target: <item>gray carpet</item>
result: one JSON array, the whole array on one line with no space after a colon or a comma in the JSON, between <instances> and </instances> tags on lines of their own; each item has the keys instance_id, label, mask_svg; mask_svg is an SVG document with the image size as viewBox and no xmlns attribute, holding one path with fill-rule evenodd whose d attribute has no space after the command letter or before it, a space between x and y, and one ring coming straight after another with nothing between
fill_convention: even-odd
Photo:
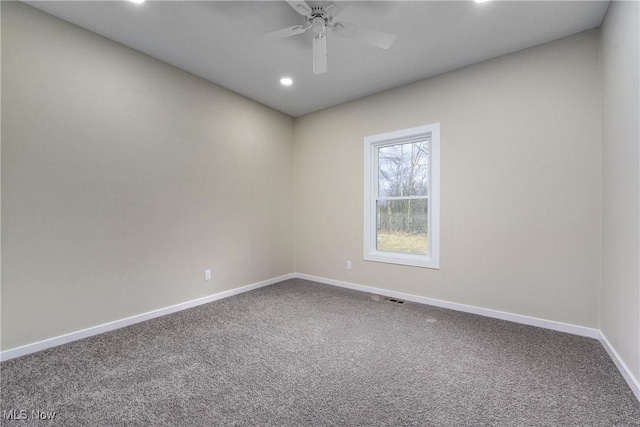
<instances>
[{"instance_id":1,"label":"gray carpet","mask_svg":"<svg viewBox=\"0 0 640 427\"><path fill-rule=\"evenodd\" d=\"M289 280L278 284L2 363L2 409L27 410L27 420L2 420L2 425L79 426L578 426L640 426L640 405L604 350L596 340L408 302L401 304L385 301L367 294L301 280ZM54 420L38 421L31 418L31 410L56 411Z\"/></svg>"}]
</instances>

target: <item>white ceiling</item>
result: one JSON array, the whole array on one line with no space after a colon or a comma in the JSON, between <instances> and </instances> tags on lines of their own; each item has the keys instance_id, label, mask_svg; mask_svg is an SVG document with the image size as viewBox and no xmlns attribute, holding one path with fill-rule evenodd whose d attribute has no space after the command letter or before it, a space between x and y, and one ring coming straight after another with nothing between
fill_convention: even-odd
<instances>
[{"instance_id":1,"label":"white ceiling","mask_svg":"<svg viewBox=\"0 0 640 427\"><path fill-rule=\"evenodd\" d=\"M26 1L30 5L149 55L295 117L382 91L599 26L606 12L609 1L497 1L482 3L470 1L368 1L335 2L344 8L335 21L347 22L398 35L390 50L383 50L334 34L328 34L329 75L313 75L312 70L312 33L308 33L270 42L256 38L259 34L305 22L304 18L283 1L149 1L139 4L123 1ZM293 86L285 88L278 83L283 75L294 79ZM312 5L324 2L307 1Z\"/></svg>"}]
</instances>

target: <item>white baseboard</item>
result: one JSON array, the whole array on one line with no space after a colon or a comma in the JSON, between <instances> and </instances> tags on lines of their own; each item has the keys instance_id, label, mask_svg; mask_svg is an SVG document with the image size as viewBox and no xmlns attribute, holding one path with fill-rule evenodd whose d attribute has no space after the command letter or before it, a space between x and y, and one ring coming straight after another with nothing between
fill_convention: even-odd
<instances>
[{"instance_id":1,"label":"white baseboard","mask_svg":"<svg viewBox=\"0 0 640 427\"><path fill-rule=\"evenodd\" d=\"M241 287L192 300L144 313L80 330L0 352L0 361L4 361L64 344L127 326L144 321L176 312L246 292L285 280L297 277L292 273Z\"/></svg>"},{"instance_id":2,"label":"white baseboard","mask_svg":"<svg viewBox=\"0 0 640 427\"><path fill-rule=\"evenodd\" d=\"M357 284L304 274L297 273L295 277L299 278L331 285L375 294L379 294L414 302L470 313L488 317L495 318L548 329L596 339L600 339L600 331L596 329L537 318L505 312L473 306L399 292Z\"/></svg>"},{"instance_id":3,"label":"white baseboard","mask_svg":"<svg viewBox=\"0 0 640 427\"><path fill-rule=\"evenodd\" d=\"M388 296L414 302L460 311L568 333L581 336L598 339L602 344L635 395L640 402L640 384L601 331L597 329L585 327L473 306L399 292L305 274L299 273L293 273L285 275L189 301L73 332L0 352L0 362L32 353L127 326L147 320L176 312L246 292L290 279L298 278L360 291Z\"/></svg>"},{"instance_id":4,"label":"white baseboard","mask_svg":"<svg viewBox=\"0 0 640 427\"><path fill-rule=\"evenodd\" d=\"M600 331L599 339L605 349L613 361L623 377L635 395L640 402L640 381L634 377L631 371L621 358L603 333Z\"/></svg>"}]
</instances>

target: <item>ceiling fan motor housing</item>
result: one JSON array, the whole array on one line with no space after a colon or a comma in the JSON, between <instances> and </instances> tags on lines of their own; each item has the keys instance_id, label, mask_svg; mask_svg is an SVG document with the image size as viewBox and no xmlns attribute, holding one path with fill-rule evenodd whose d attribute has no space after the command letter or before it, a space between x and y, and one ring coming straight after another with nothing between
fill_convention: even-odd
<instances>
[{"instance_id":1,"label":"ceiling fan motor housing","mask_svg":"<svg viewBox=\"0 0 640 427\"><path fill-rule=\"evenodd\" d=\"M325 29L326 25L329 23L326 14L324 6L312 6L311 8L312 12L309 16L309 21L311 25L311 28L314 33L318 34L322 33Z\"/></svg>"},{"instance_id":2,"label":"ceiling fan motor housing","mask_svg":"<svg viewBox=\"0 0 640 427\"><path fill-rule=\"evenodd\" d=\"M315 17L318 16L322 17L325 13L325 11L324 6L320 5L318 6L311 6L311 16Z\"/></svg>"}]
</instances>

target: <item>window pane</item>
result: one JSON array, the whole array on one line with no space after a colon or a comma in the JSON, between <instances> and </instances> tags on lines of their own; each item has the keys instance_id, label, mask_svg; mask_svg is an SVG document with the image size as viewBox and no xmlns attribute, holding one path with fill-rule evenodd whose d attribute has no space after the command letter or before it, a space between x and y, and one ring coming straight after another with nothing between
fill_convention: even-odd
<instances>
[{"instance_id":1,"label":"window pane","mask_svg":"<svg viewBox=\"0 0 640 427\"><path fill-rule=\"evenodd\" d=\"M428 255L428 230L427 221L428 199L415 199L411 200L377 200L377 228L376 247L378 251L424 255Z\"/></svg>"},{"instance_id":2,"label":"window pane","mask_svg":"<svg viewBox=\"0 0 640 427\"><path fill-rule=\"evenodd\" d=\"M420 141L420 142L400 144L378 148L378 197L428 196L428 178L429 174L428 165L428 141Z\"/></svg>"}]
</instances>

